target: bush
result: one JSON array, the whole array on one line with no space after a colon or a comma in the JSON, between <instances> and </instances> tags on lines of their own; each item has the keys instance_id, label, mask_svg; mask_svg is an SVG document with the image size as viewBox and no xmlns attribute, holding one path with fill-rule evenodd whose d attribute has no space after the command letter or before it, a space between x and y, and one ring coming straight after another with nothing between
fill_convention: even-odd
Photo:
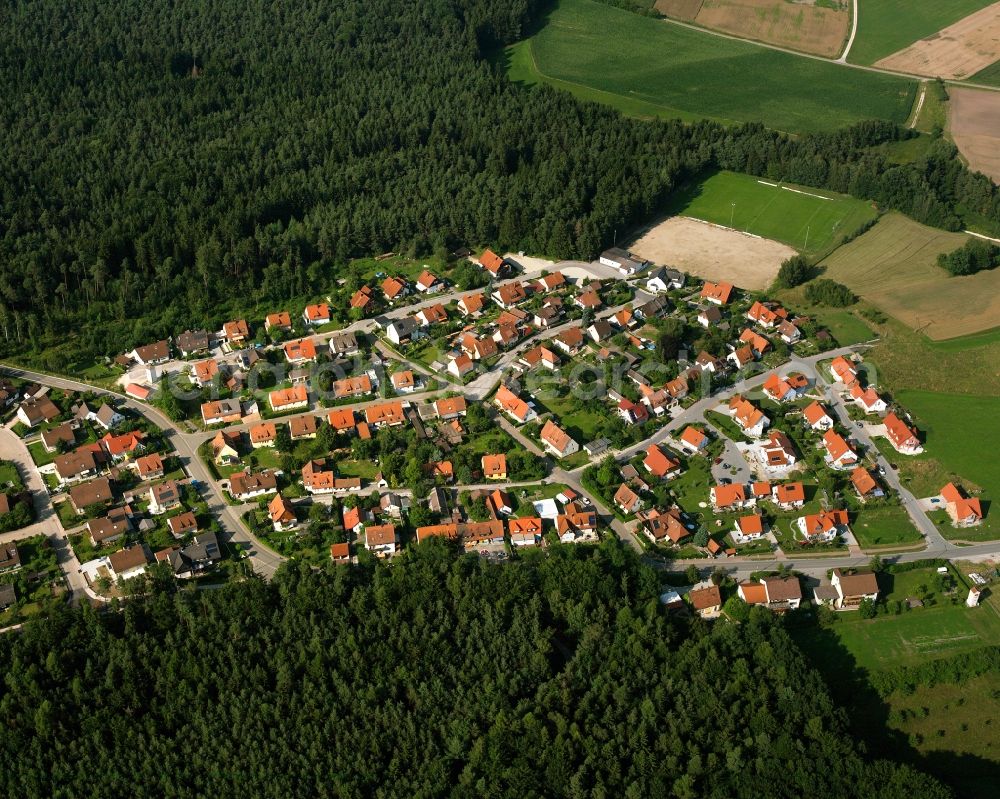
<instances>
[{"instance_id":1,"label":"bush","mask_svg":"<svg viewBox=\"0 0 1000 799\"><path fill-rule=\"evenodd\" d=\"M943 253L938 256L937 264L954 276L961 276L970 275L983 270L990 270L1000 265L1000 247L982 240L971 239L962 247L949 253Z\"/></svg>"},{"instance_id":2,"label":"bush","mask_svg":"<svg viewBox=\"0 0 1000 799\"><path fill-rule=\"evenodd\" d=\"M807 284L805 291L806 299L811 303L836 307L847 307L857 302L857 297L844 285L828 279L819 279Z\"/></svg>"},{"instance_id":3,"label":"bush","mask_svg":"<svg viewBox=\"0 0 1000 799\"><path fill-rule=\"evenodd\" d=\"M814 267L801 255L795 255L782 263L774 283L775 288L793 288L809 281L814 275Z\"/></svg>"}]
</instances>

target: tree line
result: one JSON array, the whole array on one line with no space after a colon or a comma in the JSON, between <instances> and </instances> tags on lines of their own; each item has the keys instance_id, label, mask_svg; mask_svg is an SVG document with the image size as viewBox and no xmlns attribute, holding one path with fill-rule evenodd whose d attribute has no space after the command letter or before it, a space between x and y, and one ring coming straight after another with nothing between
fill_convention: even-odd
<instances>
[{"instance_id":1,"label":"tree line","mask_svg":"<svg viewBox=\"0 0 1000 799\"><path fill-rule=\"evenodd\" d=\"M781 621L758 609L739 625L670 616L659 603L660 576L613 541L597 547L552 547L546 555L497 566L433 540L414 548L391 564L312 568L288 563L270 584L254 579L215 591L159 591L100 617L92 609L66 610L28 625L21 634L0 636L0 667L3 677L0 785L9 797L62 797L130 792L176 796L496 796L751 797L756 796L947 797L948 789L910 767L868 759L846 730L845 715L831 701L823 682L792 644Z\"/></svg>"},{"instance_id":2,"label":"tree line","mask_svg":"<svg viewBox=\"0 0 1000 799\"><path fill-rule=\"evenodd\" d=\"M0 77L6 90L0 118L0 352L54 370L80 369L91 360L192 327L207 326L329 292L351 258L390 251L418 255L486 244L565 258L592 258L614 235L654 216L680 184L709 169L723 168L845 192L901 211L929 224L955 230L969 217L991 231L1000 226L1000 197L989 179L969 173L943 139L915 164L893 164L882 146L913 134L881 121L794 139L753 124L727 128L713 122L637 121L550 88L513 86L492 62L501 45L517 40L544 9L544 0L431 0L422 4L369 0L298 4L294 12L261 1L210 0L192 6L130 0L84 0L68 8L55 0L19 1L0 20Z\"/></svg>"}]
</instances>

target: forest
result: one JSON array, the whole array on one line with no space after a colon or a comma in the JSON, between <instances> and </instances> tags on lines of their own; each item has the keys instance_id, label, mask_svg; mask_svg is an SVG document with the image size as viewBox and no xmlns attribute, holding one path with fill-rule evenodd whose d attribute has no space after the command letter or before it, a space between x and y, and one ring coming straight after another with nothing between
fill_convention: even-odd
<instances>
[{"instance_id":1,"label":"forest","mask_svg":"<svg viewBox=\"0 0 1000 799\"><path fill-rule=\"evenodd\" d=\"M499 46L519 39L544 10L545 0L348 0L284 4L216 0L181 5L160 0L86 0L68 5L52 0L15 0L0 18L0 175L0 354L51 370L74 372L132 346L296 300L323 296L351 258L393 252L418 255L486 245L562 257L593 257L614 235L654 216L681 182L708 169L721 168L847 192L950 230L974 220L985 230L1000 230L1000 195L989 179L966 171L951 144L941 139L916 164L891 163L883 145L914 134L875 120L840 132L793 139L762 127L633 120L549 88L526 89L510 84L489 59Z\"/></svg>"},{"instance_id":2,"label":"forest","mask_svg":"<svg viewBox=\"0 0 1000 799\"><path fill-rule=\"evenodd\" d=\"M322 571L287 564L271 584L256 579L215 591L160 592L99 618L92 610L65 610L0 639L1 704L0 787L9 798L120 795L289 797L294 796L726 797L947 797L949 790L911 767L869 759L846 730L845 718L776 618L758 607L743 624L708 623L668 615L658 601L659 576L614 541L595 547L553 547L547 555L497 566L433 540L412 549L392 565L330 566Z\"/></svg>"}]
</instances>

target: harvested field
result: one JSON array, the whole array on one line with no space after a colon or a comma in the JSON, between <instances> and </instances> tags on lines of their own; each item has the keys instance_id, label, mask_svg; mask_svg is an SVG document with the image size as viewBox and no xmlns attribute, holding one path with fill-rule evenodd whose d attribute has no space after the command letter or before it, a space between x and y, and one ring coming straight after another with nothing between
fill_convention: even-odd
<instances>
[{"instance_id":1,"label":"harvested field","mask_svg":"<svg viewBox=\"0 0 1000 799\"><path fill-rule=\"evenodd\" d=\"M1000 183L1000 93L949 86L949 129L956 145L969 163L970 168L980 171L989 176L996 182Z\"/></svg>"},{"instance_id":2,"label":"harvested field","mask_svg":"<svg viewBox=\"0 0 1000 799\"><path fill-rule=\"evenodd\" d=\"M676 267L692 275L712 280L725 280L745 289L762 291L772 283L782 262L795 254L795 250L783 244L687 217L672 217L648 229L629 249L651 261Z\"/></svg>"},{"instance_id":3,"label":"harvested field","mask_svg":"<svg viewBox=\"0 0 1000 799\"><path fill-rule=\"evenodd\" d=\"M903 72L948 79L963 79L974 75L1000 59L1000 3L995 3L923 39L876 62L875 66Z\"/></svg>"},{"instance_id":4,"label":"harvested field","mask_svg":"<svg viewBox=\"0 0 1000 799\"><path fill-rule=\"evenodd\" d=\"M896 213L889 213L868 232L838 249L820 264L827 269L824 276L845 284L856 293L913 329L921 331L931 339L945 339L962 336L997 327L1000 322L1000 269L954 278L936 265L937 254L961 247L969 237L959 233L950 233L925 226Z\"/></svg>"},{"instance_id":5,"label":"harvested field","mask_svg":"<svg viewBox=\"0 0 1000 799\"><path fill-rule=\"evenodd\" d=\"M656 0L653 7L662 14L668 17L685 21L693 22L697 16L702 7L704 0Z\"/></svg>"},{"instance_id":6,"label":"harvested field","mask_svg":"<svg viewBox=\"0 0 1000 799\"><path fill-rule=\"evenodd\" d=\"M701 26L741 37L828 57L839 57L850 28L850 15L847 2L839 2L837 9L806 3L792 3L785 0L658 0L653 7L666 16L693 22Z\"/></svg>"}]
</instances>

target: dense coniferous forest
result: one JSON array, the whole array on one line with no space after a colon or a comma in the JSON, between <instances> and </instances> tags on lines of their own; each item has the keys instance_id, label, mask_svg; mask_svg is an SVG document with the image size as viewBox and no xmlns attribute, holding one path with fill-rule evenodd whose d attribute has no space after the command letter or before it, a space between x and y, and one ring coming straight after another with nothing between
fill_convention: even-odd
<instances>
[{"instance_id":1,"label":"dense coniferous forest","mask_svg":"<svg viewBox=\"0 0 1000 799\"><path fill-rule=\"evenodd\" d=\"M919 164L893 166L875 146L909 134L883 122L796 140L751 125L727 129L713 123L639 122L551 89L526 90L508 83L488 58L501 44L515 40L542 11L543 0L347 0L287 4L225 0L178 4L154 0L84 0L69 5L52 0L14 1L0 20L0 290L0 350L56 371L194 326L217 325L255 302L279 303L325 291L349 257L393 251L420 255L459 245L493 244L561 257L591 257L620 232L655 213L679 182L707 168L722 167L850 192L942 227L955 228L967 214L988 228L1000 222L1000 200L992 183L965 170L951 145L941 140Z\"/></svg>"},{"instance_id":2,"label":"dense coniferous forest","mask_svg":"<svg viewBox=\"0 0 1000 799\"><path fill-rule=\"evenodd\" d=\"M658 602L658 577L613 543L597 548L554 548L549 556L503 566L456 554L435 541L386 566L331 567L324 573L286 567L271 584L255 581L212 592L157 595L107 618L76 611L32 624L23 634L0 636L2 790L9 797L148 796L388 796L803 797L944 797L949 791L909 767L867 760L847 732L843 713L833 706L822 682L769 613L756 611L743 626L670 618Z\"/></svg>"}]
</instances>

